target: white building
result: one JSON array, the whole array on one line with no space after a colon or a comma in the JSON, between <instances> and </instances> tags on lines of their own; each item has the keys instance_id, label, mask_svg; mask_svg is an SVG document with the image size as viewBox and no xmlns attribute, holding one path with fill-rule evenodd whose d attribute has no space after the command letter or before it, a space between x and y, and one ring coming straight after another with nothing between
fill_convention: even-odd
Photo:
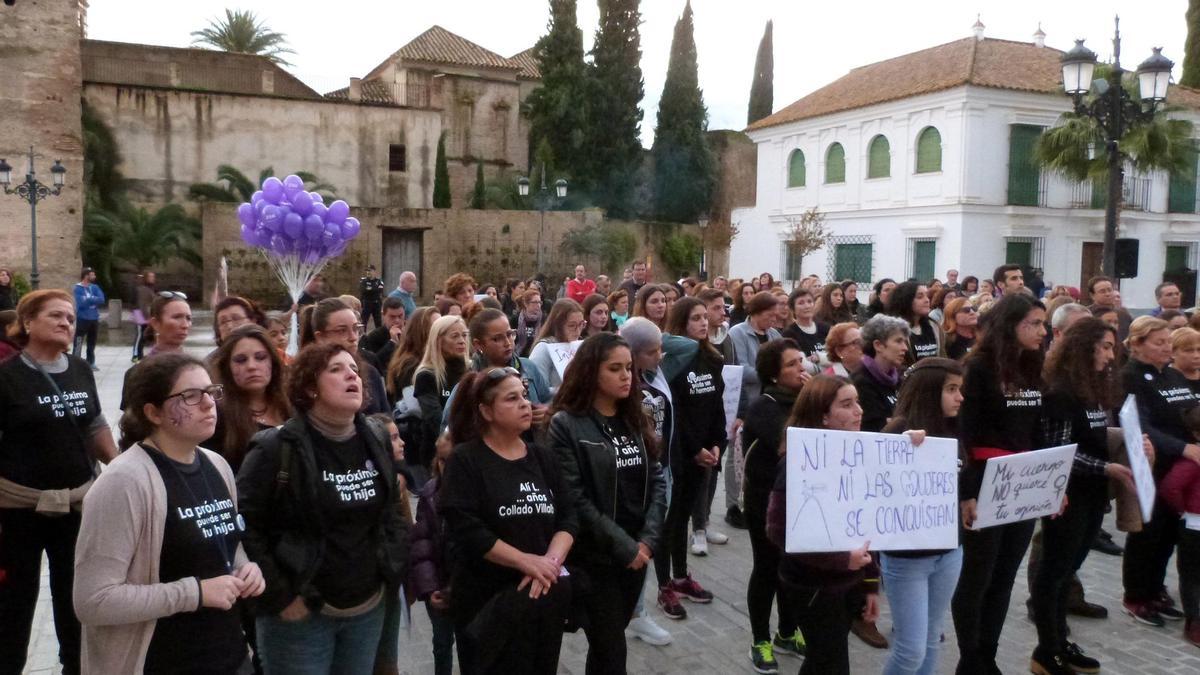
<instances>
[{"instance_id":1,"label":"white building","mask_svg":"<svg viewBox=\"0 0 1200 675\"><path fill-rule=\"evenodd\" d=\"M975 36L862 67L750 126L747 132L758 148L757 204L733 213L740 232L731 245L730 275L748 277L765 271L789 282L814 273L826 280L852 278L864 283L882 278L942 278L949 267L984 278L1005 261L1043 269L1046 283L1079 286L1099 272L1103 236L1104 194L1092 195L1092 187L1039 171L1030 158L1034 139L1073 105L1061 88L1061 51L1046 47L1040 30L1031 43L984 38L981 24ZM1195 178L1128 173L1118 238L1137 240L1137 276L1122 283L1123 302L1130 307L1153 307L1153 289L1166 273L1187 275L1193 287L1200 254L1200 219ZM789 223L813 206L823 213L834 235L829 245L798 262L785 241ZM1168 103L1183 109L1175 114L1200 124L1200 91L1173 86Z\"/></svg>"}]
</instances>

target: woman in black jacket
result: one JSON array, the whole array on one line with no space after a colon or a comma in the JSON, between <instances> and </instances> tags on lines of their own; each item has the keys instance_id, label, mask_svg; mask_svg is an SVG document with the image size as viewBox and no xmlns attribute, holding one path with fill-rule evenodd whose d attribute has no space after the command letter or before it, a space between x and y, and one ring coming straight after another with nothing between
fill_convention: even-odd
<instances>
[{"instance_id":1,"label":"woman in black jacket","mask_svg":"<svg viewBox=\"0 0 1200 675\"><path fill-rule=\"evenodd\" d=\"M964 400L959 417L966 462L960 477L960 496L963 526L972 526L986 459L1045 447L1042 437L1042 340L1045 334L1045 312L1043 304L1022 294L1009 294L991 307L984 336L966 360L963 392ZM974 530L966 529L962 532L963 557L962 572L951 606L960 652L958 674L998 672L995 661L1014 579L1033 534L1035 519Z\"/></svg>"},{"instance_id":2,"label":"woman in black jacket","mask_svg":"<svg viewBox=\"0 0 1200 675\"><path fill-rule=\"evenodd\" d=\"M742 490L746 523L752 549L753 565L747 586L747 603L752 635L752 644L749 657L759 673L775 664L775 651L801 656L805 653L805 640L798 628L793 606L779 593L778 572L781 550L768 540L766 534L766 515L769 496L775 481L779 459L784 453L783 438L787 419L806 378L805 355L793 340L784 338L768 342L757 352L756 369L764 385L763 392L747 409L742 430L742 442L746 449ZM769 629L772 598L775 598L780 624L773 640Z\"/></svg>"},{"instance_id":3,"label":"woman in black jacket","mask_svg":"<svg viewBox=\"0 0 1200 675\"><path fill-rule=\"evenodd\" d=\"M914 281L905 281L895 287L889 298L886 313L906 321L910 327L909 348L903 367L908 367L924 358L945 356L944 341L940 327L930 318L931 304L928 290L925 285Z\"/></svg>"},{"instance_id":4,"label":"woman in black jacket","mask_svg":"<svg viewBox=\"0 0 1200 675\"><path fill-rule=\"evenodd\" d=\"M458 443L447 462L438 508L446 522L449 547L456 552L451 578L451 612L460 641L462 673L539 673L550 675L557 671L564 619L570 604L570 588L563 565L579 527L556 461L541 447L527 445L522 437L532 423L532 409L519 372L512 368L493 368L464 377L450 413L450 434Z\"/></svg>"},{"instance_id":5,"label":"woman in black jacket","mask_svg":"<svg viewBox=\"0 0 1200 675\"><path fill-rule=\"evenodd\" d=\"M396 511L397 487L390 440L386 432L361 414L364 392L359 360L339 343L309 345L298 354L291 367L287 392L296 414L282 426L256 435L237 479L241 512L246 524L244 543L248 556L261 567L268 586L257 607L258 646L266 673L329 673L337 663L337 673L371 673L384 622L384 590L402 582L408 557L408 526Z\"/></svg>"},{"instance_id":6,"label":"woman in black jacket","mask_svg":"<svg viewBox=\"0 0 1200 675\"><path fill-rule=\"evenodd\" d=\"M1200 401L1192 391L1189 382L1180 371L1167 367L1172 355L1170 332L1166 321L1147 316L1137 318L1131 325L1126 343L1130 351L1130 358L1122 372L1122 383L1125 393L1135 395L1142 429L1148 435L1156 456L1153 471L1156 481L1161 481L1177 460L1184 459L1200 463L1200 446L1194 442L1183 420L1183 413L1197 405ZM1167 566L1176 544L1178 535L1177 522L1179 517L1160 496L1155 502L1152 517L1141 530L1128 536L1122 567L1125 611L1143 623L1162 627L1164 619L1179 620L1184 618L1163 586Z\"/></svg>"},{"instance_id":7,"label":"woman in black jacket","mask_svg":"<svg viewBox=\"0 0 1200 675\"><path fill-rule=\"evenodd\" d=\"M896 403L901 373L909 347L908 339L910 331L908 324L902 319L884 314L876 314L864 324L860 332L864 354L860 368L852 374L851 379L857 390L860 404L863 409L862 431L877 432L883 428L892 414Z\"/></svg>"},{"instance_id":8,"label":"woman in black jacket","mask_svg":"<svg viewBox=\"0 0 1200 675\"><path fill-rule=\"evenodd\" d=\"M585 631L589 642L586 671L590 675L619 675L625 673L626 649L624 630L632 615L644 583L646 567L658 546L666 507L665 483L651 439L654 434L642 409L628 343L615 334L592 335L583 342L564 374L564 383L556 396L550 430L551 444L558 459L566 488L580 520L579 535L568 559L584 579L575 581L577 586L587 586L580 600L586 615Z\"/></svg>"}]
</instances>

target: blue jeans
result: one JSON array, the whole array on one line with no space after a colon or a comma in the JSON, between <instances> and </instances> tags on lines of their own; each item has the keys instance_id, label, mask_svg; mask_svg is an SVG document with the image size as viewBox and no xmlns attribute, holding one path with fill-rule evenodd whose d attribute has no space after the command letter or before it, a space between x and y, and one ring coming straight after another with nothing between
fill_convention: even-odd
<instances>
[{"instance_id":1,"label":"blue jeans","mask_svg":"<svg viewBox=\"0 0 1200 675\"><path fill-rule=\"evenodd\" d=\"M962 561L962 548L958 548L942 555L908 558L882 553L881 560L883 587L892 613L894 633L890 654L882 675L930 675L936 672L943 624L958 582Z\"/></svg>"},{"instance_id":2,"label":"blue jeans","mask_svg":"<svg viewBox=\"0 0 1200 675\"><path fill-rule=\"evenodd\" d=\"M348 618L333 618L313 612L300 621L290 622L276 616L260 616L256 622L258 643L265 674L270 675L370 675L373 671L385 614L385 602L381 601L375 608L365 614Z\"/></svg>"}]
</instances>

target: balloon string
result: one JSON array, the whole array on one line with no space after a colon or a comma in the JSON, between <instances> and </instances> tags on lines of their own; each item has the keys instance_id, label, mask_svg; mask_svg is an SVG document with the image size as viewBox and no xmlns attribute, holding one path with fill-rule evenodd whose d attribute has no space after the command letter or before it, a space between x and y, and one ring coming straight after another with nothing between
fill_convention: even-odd
<instances>
[{"instance_id":1,"label":"balloon string","mask_svg":"<svg viewBox=\"0 0 1200 675\"><path fill-rule=\"evenodd\" d=\"M298 302L305 288L327 263L328 259L323 258L313 264L302 259L298 254L292 253L282 256L273 253L269 254L261 247L260 251L283 284L294 303ZM298 311L292 317L287 353L294 356L298 350Z\"/></svg>"}]
</instances>

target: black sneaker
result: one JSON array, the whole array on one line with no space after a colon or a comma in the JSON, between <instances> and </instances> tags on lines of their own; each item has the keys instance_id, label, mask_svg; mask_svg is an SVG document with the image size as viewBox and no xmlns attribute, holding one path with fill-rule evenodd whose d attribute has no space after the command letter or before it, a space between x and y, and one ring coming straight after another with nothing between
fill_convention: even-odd
<instances>
[{"instance_id":1,"label":"black sneaker","mask_svg":"<svg viewBox=\"0 0 1200 675\"><path fill-rule=\"evenodd\" d=\"M1073 675L1073 671L1063 653L1048 653L1039 648L1035 649L1030 662L1030 672L1036 675Z\"/></svg>"},{"instance_id":2,"label":"black sneaker","mask_svg":"<svg viewBox=\"0 0 1200 675\"><path fill-rule=\"evenodd\" d=\"M1139 602L1123 601L1123 610L1137 621L1144 624L1156 627L1163 627L1165 624L1165 620L1160 614L1155 603L1147 602Z\"/></svg>"},{"instance_id":3,"label":"black sneaker","mask_svg":"<svg viewBox=\"0 0 1200 675\"><path fill-rule=\"evenodd\" d=\"M1177 609L1173 600L1164 589L1157 600L1153 604L1158 613L1166 620L1171 621L1181 621L1185 617L1184 613Z\"/></svg>"},{"instance_id":4,"label":"black sneaker","mask_svg":"<svg viewBox=\"0 0 1200 675\"><path fill-rule=\"evenodd\" d=\"M659 592L657 602L658 606L668 618L675 620L682 620L687 618L687 613L682 604L677 593L668 587L662 587Z\"/></svg>"},{"instance_id":5,"label":"black sneaker","mask_svg":"<svg viewBox=\"0 0 1200 675\"><path fill-rule=\"evenodd\" d=\"M1076 643L1070 642L1066 645L1064 652L1068 666L1077 673L1098 673L1101 669L1101 665L1099 661L1086 655Z\"/></svg>"},{"instance_id":6,"label":"black sneaker","mask_svg":"<svg viewBox=\"0 0 1200 675\"><path fill-rule=\"evenodd\" d=\"M728 508L725 518L725 522L736 529L747 529L744 516L741 510L736 506Z\"/></svg>"},{"instance_id":7,"label":"black sneaker","mask_svg":"<svg viewBox=\"0 0 1200 675\"><path fill-rule=\"evenodd\" d=\"M777 631L771 643L774 651L799 657L804 657L806 654L806 642L800 630L797 628L791 636L785 637Z\"/></svg>"}]
</instances>

